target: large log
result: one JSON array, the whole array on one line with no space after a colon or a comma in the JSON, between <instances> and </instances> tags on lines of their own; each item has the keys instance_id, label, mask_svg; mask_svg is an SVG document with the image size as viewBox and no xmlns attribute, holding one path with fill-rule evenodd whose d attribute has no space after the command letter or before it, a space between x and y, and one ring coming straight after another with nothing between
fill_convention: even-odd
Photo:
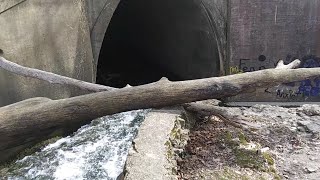
<instances>
[{"instance_id":1,"label":"large log","mask_svg":"<svg viewBox=\"0 0 320 180\"><path fill-rule=\"evenodd\" d=\"M203 100L220 98L232 96L244 92L251 91L258 87L269 87L280 83L298 81L313 77L320 76L320 68L315 68L311 69L298 69L290 70L270 69L247 73L227 76L185 81L172 82L165 78L157 82L135 87L129 87L116 90L95 93L59 100L52 100L45 98L30 99L4 107L0 108L0 162L6 161L27 147L31 146L41 141L55 136L69 133L96 118L103 116L125 111L147 108L155 108Z\"/></svg>"}]
</instances>

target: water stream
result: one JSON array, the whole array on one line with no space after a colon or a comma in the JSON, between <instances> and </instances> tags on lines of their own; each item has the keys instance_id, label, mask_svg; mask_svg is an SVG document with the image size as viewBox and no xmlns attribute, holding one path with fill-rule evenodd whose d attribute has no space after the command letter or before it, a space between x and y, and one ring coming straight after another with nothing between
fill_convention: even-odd
<instances>
[{"instance_id":1,"label":"water stream","mask_svg":"<svg viewBox=\"0 0 320 180\"><path fill-rule=\"evenodd\" d=\"M83 179L105 179L109 180L116 179L118 175L122 172L129 148L131 147L131 142L135 136L147 110L136 110L138 111L133 111L121 113L110 116L106 116L92 121L91 124L83 126L76 132L72 135L61 139L44 147L41 151L17 161L12 165L9 168L4 179L16 180L31 179L43 179L47 180L52 179L58 180Z\"/></svg>"}]
</instances>

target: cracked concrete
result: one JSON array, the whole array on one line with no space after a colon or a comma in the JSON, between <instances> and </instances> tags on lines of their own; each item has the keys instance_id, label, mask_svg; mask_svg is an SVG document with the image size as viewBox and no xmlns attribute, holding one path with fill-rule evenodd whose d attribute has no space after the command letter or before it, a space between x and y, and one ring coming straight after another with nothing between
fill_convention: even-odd
<instances>
[{"instance_id":1,"label":"cracked concrete","mask_svg":"<svg viewBox=\"0 0 320 180\"><path fill-rule=\"evenodd\" d=\"M171 173L172 164L167 160L167 154L168 150L165 144L169 139L170 133L173 128L174 128L175 124L176 117L180 116L182 112L182 108L172 108L168 109L164 109L154 110L148 113L143 123L140 128L137 136L133 143L133 147L130 151L126 163L124 180L151 180L149 179L158 180L163 180L176 179Z\"/></svg>"}]
</instances>

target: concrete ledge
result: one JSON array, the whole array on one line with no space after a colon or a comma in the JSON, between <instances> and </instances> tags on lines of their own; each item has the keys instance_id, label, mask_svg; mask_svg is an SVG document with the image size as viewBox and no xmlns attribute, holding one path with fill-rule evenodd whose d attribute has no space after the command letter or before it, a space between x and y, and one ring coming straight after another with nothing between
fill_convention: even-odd
<instances>
[{"instance_id":1,"label":"concrete ledge","mask_svg":"<svg viewBox=\"0 0 320 180\"><path fill-rule=\"evenodd\" d=\"M130 151L126 162L125 171L125 175L124 179L129 180L157 180L157 179L161 180L176 179L174 175L172 175L172 163L170 163L170 158L168 158L168 149L165 144L167 143L170 137L170 133L174 128L176 119L182 114L183 110L182 108L168 109L153 110L147 114L145 119L139 130L139 132L136 138L133 143L133 146Z\"/></svg>"}]
</instances>

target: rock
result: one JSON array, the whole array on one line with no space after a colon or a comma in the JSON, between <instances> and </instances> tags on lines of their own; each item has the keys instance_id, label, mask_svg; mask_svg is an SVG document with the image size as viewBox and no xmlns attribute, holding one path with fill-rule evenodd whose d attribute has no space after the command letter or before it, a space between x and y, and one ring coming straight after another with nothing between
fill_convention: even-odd
<instances>
[{"instance_id":1,"label":"rock","mask_svg":"<svg viewBox=\"0 0 320 180\"><path fill-rule=\"evenodd\" d=\"M320 132L320 124L310 121L298 121L297 123L298 125L303 127L309 132L313 134L319 134Z\"/></svg>"},{"instance_id":2,"label":"rock","mask_svg":"<svg viewBox=\"0 0 320 180\"><path fill-rule=\"evenodd\" d=\"M294 165L298 165L299 164L297 160L293 160L292 162Z\"/></svg>"},{"instance_id":3,"label":"rock","mask_svg":"<svg viewBox=\"0 0 320 180\"><path fill-rule=\"evenodd\" d=\"M310 124L306 126L307 130L313 134L319 134L320 132L320 125L316 123L310 123Z\"/></svg>"},{"instance_id":4,"label":"rock","mask_svg":"<svg viewBox=\"0 0 320 180\"><path fill-rule=\"evenodd\" d=\"M312 173L316 172L319 168L320 167L310 165L305 168L308 173Z\"/></svg>"},{"instance_id":5,"label":"rock","mask_svg":"<svg viewBox=\"0 0 320 180\"><path fill-rule=\"evenodd\" d=\"M302 112L307 115L310 116L317 116L315 115L319 116L320 114L320 107L319 105L311 104L306 104L301 107L302 108Z\"/></svg>"},{"instance_id":6,"label":"rock","mask_svg":"<svg viewBox=\"0 0 320 180\"><path fill-rule=\"evenodd\" d=\"M116 179L117 180L124 180L124 176L125 178L124 173L125 172L121 172Z\"/></svg>"},{"instance_id":7,"label":"rock","mask_svg":"<svg viewBox=\"0 0 320 180\"><path fill-rule=\"evenodd\" d=\"M294 132L295 131L297 131L297 127L290 127L289 129Z\"/></svg>"},{"instance_id":8,"label":"rock","mask_svg":"<svg viewBox=\"0 0 320 180\"><path fill-rule=\"evenodd\" d=\"M283 171L291 175L296 175L296 172L291 170L292 169L284 169Z\"/></svg>"},{"instance_id":9,"label":"rock","mask_svg":"<svg viewBox=\"0 0 320 180\"><path fill-rule=\"evenodd\" d=\"M269 147L264 147L266 148L263 148L260 150L262 154L263 153L269 151Z\"/></svg>"},{"instance_id":10,"label":"rock","mask_svg":"<svg viewBox=\"0 0 320 180\"><path fill-rule=\"evenodd\" d=\"M315 157L312 157L308 158L312 161L314 161L318 159Z\"/></svg>"},{"instance_id":11,"label":"rock","mask_svg":"<svg viewBox=\"0 0 320 180\"><path fill-rule=\"evenodd\" d=\"M301 132L305 132L305 128L301 126L298 126L297 129L297 131Z\"/></svg>"},{"instance_id":12,"label":"rock","mask_svg":"<svg viewBox=\"0 0 320 180\"><path fill-rule=\"evenodd\" d=\"M173 148L173 150L176 154L180 154L184 152L184 149L180 148Z\"/></svg>"},{"instance_id":13,"label":"rock","mask_svg":"<svg viewBox=\"0 0 320 180\"><path fill-rule=\"evenodd\" d=\"M299 121L298 120L297 125L305 127L306 126L312 122L310 121L307 120L303 121Z\"/></svg>"}]
</instances>

